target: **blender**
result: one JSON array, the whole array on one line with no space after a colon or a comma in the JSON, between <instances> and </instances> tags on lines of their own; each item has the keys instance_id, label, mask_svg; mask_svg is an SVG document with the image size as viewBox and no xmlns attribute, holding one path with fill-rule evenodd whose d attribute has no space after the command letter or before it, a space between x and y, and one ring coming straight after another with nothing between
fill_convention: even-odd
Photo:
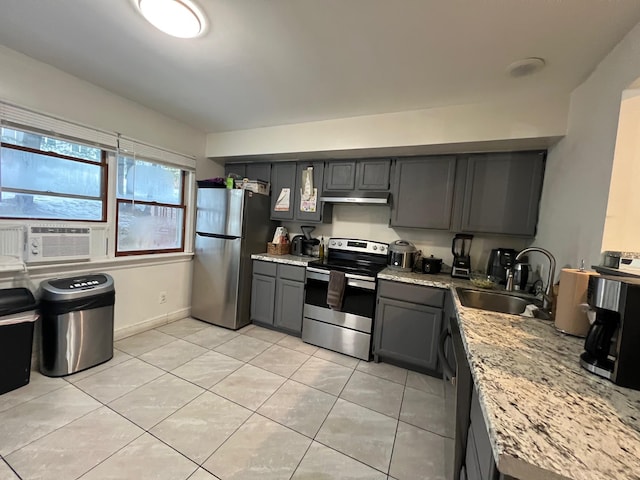
<instances>
[{"instance_id":1,"label":"blender","mask_svg":"<svg viewBox=\"0 0 640 480\"><path fill-rule=\"evenodd\" d=\"M452 253L454 257L453 260L451 275L453 277L469 279L471 271L470 258L469 254L473 236L469 234L456 234L452 242Z\"/></svg>"}]
</instances>

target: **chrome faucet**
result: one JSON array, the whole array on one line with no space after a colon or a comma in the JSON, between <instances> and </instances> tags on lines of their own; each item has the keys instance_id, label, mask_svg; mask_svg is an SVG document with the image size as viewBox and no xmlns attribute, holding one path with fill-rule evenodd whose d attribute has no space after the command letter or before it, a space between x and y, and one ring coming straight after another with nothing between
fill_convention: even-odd
<instances>
[{"instance_id":1,"label":"chrome faucet","mask_svg":"<svg viewBox=\"0 0 640 480\"><path fill-rule=\"evenodd\" d=\"M553 300L552 291L553 281L555 277L556 260L550 252L544 249L536 247L529 247L519 252L515 259L516 262L525 255L532 252L537 252L546 256L549 261L549 273L545 290L543 294L543 309L549 312L551 311Z\"/></svg>"}]
</instances>

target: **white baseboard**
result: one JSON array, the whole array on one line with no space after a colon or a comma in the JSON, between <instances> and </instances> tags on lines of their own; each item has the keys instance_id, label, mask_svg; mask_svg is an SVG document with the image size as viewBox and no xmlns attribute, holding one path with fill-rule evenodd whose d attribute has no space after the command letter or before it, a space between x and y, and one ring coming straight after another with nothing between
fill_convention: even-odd
<instances>
[{"instance_id":1,"label":"white baseboard","mask_svg":"<svg viewBox=\"0 0 640 480\"><path fill-rule=\"evenodd\" d=\"M164 325L173 321L188 317L190 314L190 307L179 309L179 310L148 319L142 321L133 325L119 328L114 331L114 342L130 336Z\"/></svg>"}]
</instances>

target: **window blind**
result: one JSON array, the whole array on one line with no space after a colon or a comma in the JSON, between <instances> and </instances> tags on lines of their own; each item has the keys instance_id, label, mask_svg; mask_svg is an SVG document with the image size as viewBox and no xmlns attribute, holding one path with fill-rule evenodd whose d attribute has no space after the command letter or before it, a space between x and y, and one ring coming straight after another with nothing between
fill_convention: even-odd
<instances>
[{"instance_id":1,"label":"window blind","mask_svg":"<svg viewBox=\"0 0 640 480\"><path fill-rule=\"evenodd\" d=\"M118 149L119 153L126 155L128 154L137 158L145 159L173 166L178 166L185 170L194 171L196 166L196 162L195 158L143 143L120 135Z\"/></svg>"},{"instance_id":2,"label":"window blind","mask_svg":"<svg viewBox=\"0 0 640 480\"><path fill-rule=\"evenodd\" d=\"M195 157L185 155L165 149L153 146L115 133L88 127L66 120L0 101L0 123L3 125L44 135L52 136L87 145L94 146L109 150L121 150L126 154L134 155L138 158L143 158L153 161L183 168L184 170L195 171L196 163Z\"/></svg>"},{"instance_id":3,"label":"window blind","mask_svg":"<svg viewBox=\"0 0 640 480\"><path fill-rule=\"evenodd\" d=\"M3 102L0 102L0 120L3 125L44 135L60 138L87 145L94 146L110 150L114 150L117 146L117 134L83 126L79 124L44 114Z\"/></svg>"}]
</instances>

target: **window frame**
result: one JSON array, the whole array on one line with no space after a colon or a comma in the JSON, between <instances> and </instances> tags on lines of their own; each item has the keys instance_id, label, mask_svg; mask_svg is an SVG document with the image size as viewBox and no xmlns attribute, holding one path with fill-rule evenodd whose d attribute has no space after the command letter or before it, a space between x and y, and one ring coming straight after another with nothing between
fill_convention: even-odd
<instances>
[{"instance_id":1,"label":"window frame","mask_svg":"<svg viewBox=\"0 0 640 480\"><path fill-rule=\"evenodd\" d=\"M117 186L115 189L115 208L114 229L115 233L114 252L114 257L123 257L141 255L163 254L170 253L181 253L185 252L186 240L186 233L188 206L186 203L186 180L189 172L179 165L172 165L152 159L144 158L127 157L133 159L171 167L180 170L181 180L180 178L181 187L180 204L172 204L161 202L121 198L118 197ZM180 247L173 248L124 251L119 251L119 217L121 204L127 204L131 205L138 204L150 206L164 207L182 210L181 240ZM115 167L117 177L118 173L118 156L128 157L124 155L116 154Z\"/></svg>"},{"instance_id":2,"label":"window frame","mask_svg":"<svg viewBox=\"0 0 640 480\"><path fill-rule=\"evenodd\" d=\"M21 189L6 187L1 188L1 191L19 194L34 195L44 195L53 197L64 198L100 201L102 206L100 219L77 219L50 217L18 216L0 216L0 220L18 220L52 222L66 222L101 223L106 223L108 211L107 206L109 197L108 184L109 175L108 152L104 147L94 146L78 141L72 141L53 135L48 135L38 132L33 132L27 129L12 127L6 127L10 129L26 133L33 133L37 135L62 141L77 145L85 145L94 148L99 148L101 153L99 161L93 161L81 158L61 154L51 151L37 149L0 141L0 149L5 148L45 156L57 158L64 160L86 164L100 167L101 178L100 185L101 192L100 197L72 194L64 194L48 191ZM0 124L0 129L4 127Z\"/></svg>"}]
</instances>

